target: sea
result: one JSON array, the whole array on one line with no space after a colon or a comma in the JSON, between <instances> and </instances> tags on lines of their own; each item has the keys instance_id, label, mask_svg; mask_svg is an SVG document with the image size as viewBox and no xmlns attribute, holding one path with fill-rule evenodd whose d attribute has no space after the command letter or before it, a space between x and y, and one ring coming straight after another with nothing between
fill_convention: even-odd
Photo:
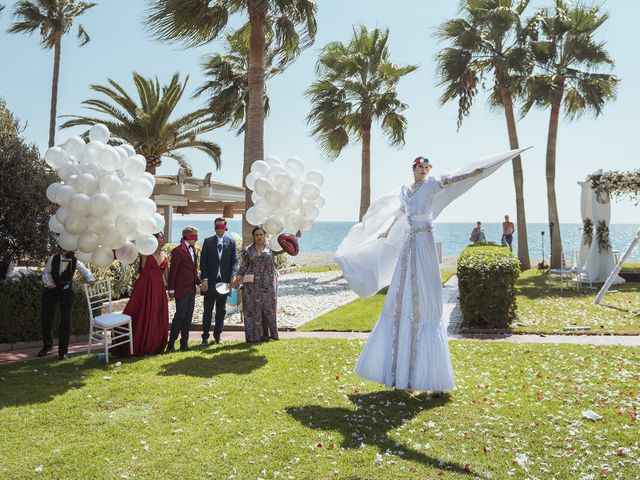
<instances>
[{"instance_id":1,"label":"sea","mask_svg":"<svg viewBox=\"0 0 640 480\"><path fill-rule=\"evenodd\" d=\"M305 231L299 241L300 251L310 253L334 253L342 240L355 222L327 221L318 221L309 231ZM434 225L434 233L437 241L442 242L442 257L457 257L469 243L468 239L475 223L436 223ZM549 232L548 225L540 223L529 223L528 228L528 239L530 258L539 260L544 257L548 262L549 250ZM623 254L640 228L640 224L611 224L610 229L610 239L614 249ZM198 220L186 218L174 217L171 239L174 243L180 239L182 229L189 224L199 229L200 239L213 235L213 222L208 220ZM570 254L578 249L581 232L581 223L564 223L561 228L562 243L565 255ZM500 242L502 234L502 223L482 223L488 241ZM241 234L241 220L229 220L229 231ZM637 247L628 261L640 263L640 247ZM517 252L517 234L514 238L514 252Z\"/></svg>"}]
</instances>

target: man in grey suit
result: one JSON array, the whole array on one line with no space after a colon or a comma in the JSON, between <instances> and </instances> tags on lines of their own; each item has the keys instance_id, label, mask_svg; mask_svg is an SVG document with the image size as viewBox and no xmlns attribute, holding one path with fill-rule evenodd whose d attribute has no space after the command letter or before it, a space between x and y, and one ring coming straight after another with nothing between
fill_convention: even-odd
<instances>
[{"instance_id":1,"label":"man in grey suit","mask_svg":"<svg viewBox=\"0 0 640 480\"><path fill-rule=\"evenodd\" d=\"M212 320L214 303L216 308L213 335L215 343L222 343L220 338L226 313L226 302L228 293L219 293L216 288L216 283L223 283L228 284L234 281L238 270L238 261L235 241L224 234L227 230L227 220L221 217L214 220L215 235L205 239L201 252L200 260L201 280L201 291L204 295L204 303L202 345L209 345L209 337Z\"/></svg>"}]
</instances>

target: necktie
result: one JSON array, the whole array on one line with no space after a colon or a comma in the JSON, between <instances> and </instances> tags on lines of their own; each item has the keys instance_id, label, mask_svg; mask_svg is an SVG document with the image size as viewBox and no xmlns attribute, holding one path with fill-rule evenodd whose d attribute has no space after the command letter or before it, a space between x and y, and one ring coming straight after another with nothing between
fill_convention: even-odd
<instances>
[{"instance_id":1,"label":"necktie","mask_svg":"<svg viewBox=\"0 0 640 480\"><path fill-rule=\"evenodd\" d=\"M222 245L220 244L218 244L217 249L218 249L218 253L221 254L222 252Z\"/></svg>"}]
</instances>

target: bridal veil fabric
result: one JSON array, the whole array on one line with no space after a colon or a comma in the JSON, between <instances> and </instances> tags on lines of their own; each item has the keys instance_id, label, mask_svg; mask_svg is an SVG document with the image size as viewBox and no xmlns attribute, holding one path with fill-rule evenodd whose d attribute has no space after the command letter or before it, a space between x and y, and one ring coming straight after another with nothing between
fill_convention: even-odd
<instances>
[{"instance_id":1,"label":"bridal veil fabric","mask_svg":"<svg viewBox=\"0 0 640 480\"><path fill-rule=\"evenodd\" d=\"M352 227L338 248L335 258L351 288L360 296L371 296L385 286L389 286L382 313L369 337L354 371L360 376L398 389L444 391L455 388L445 328L442 319L442 286L432 227L432 223L447 205L526 149L517 149L470 163L458 170L439 177L430 176L413 191L407 186L384 196L372 203L362 222ZM397 219L386 238L378 238L387 228Z\"/></svg>"}]
</instances>

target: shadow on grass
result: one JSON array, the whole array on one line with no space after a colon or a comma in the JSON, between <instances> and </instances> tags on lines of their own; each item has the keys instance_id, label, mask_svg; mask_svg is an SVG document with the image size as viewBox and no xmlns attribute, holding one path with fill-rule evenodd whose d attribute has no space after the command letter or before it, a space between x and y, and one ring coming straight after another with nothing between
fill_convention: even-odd
<instances>
[{"instance_id":1,"label":"shadow on grass","mask_svg":"<svg viewBox=\"0 0 640 480\"><path fill-rule=\"evenodd\" d=\"M267 364L266 357L255 354L255 350L251 345L241 344L233 344L223 346L213 350L198 351L195 355L185 357L163 366L158 375L167 376L181 375L205 378L209 378L224 374L247 375ZM203 358L202 353L212 356Z\"/></svg>"},{"instance_id":2,"label":"shadow on grass","mask_svg":"<svg viewBox=\"0 0 640 480\"><path fill-rule=\"evenodd\" d=\"M53 358L6 365L0 368L0 410L7 407L26 405L37 403L46 403L70 390L83 387L87 378L96 370L104 371L104 360L98 359L94 356L80 355L74 355L71 360L61 362Z\"/></svg>"},{"instance_id":3,"label":"shadow on grass","mask_svg":"<svg viewBox=\"0 0 640 480\"><path fill-rule=\"evenodd\" d=\"M434 399L425 394L412 396L400 391L383 391L364 394L353 394L348 396L358 410L310 405L286 408L287 413L302 424L313 429L338 432L344 437L340 447L347 449L359 449L362 444L376 447L380 453L402 451L400 458L447 471L472 475L462 465L426 455L407 446L399 446L396 440L392 439L389 435L392 430L401 426L422 411L442 406L449 401L448 397Z\"/></svg>"}]
</instances>

